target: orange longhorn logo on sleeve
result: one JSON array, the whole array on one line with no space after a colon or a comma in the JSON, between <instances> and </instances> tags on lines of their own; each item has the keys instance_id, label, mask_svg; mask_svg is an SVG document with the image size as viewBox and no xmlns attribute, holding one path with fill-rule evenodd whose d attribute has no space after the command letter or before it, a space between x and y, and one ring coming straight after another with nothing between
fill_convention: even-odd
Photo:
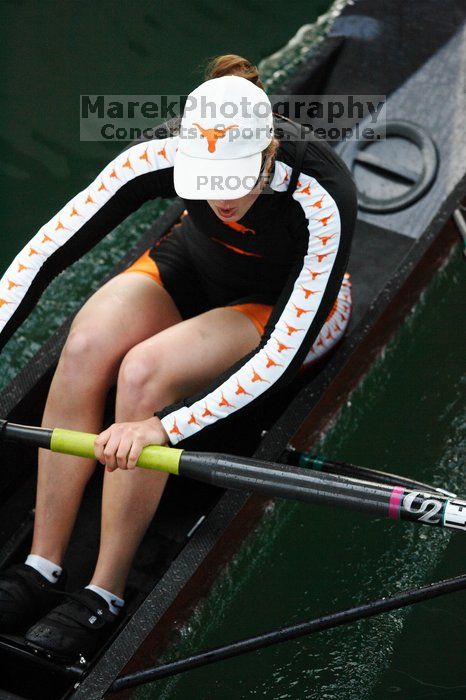
<instances>
[{"instance_id":1,"label":"orange longhorn logo on sleeve","mask_svg":"<svg viewBox=\"0 0 466 700\"><path fill-rule=\"evenodd\" d=\"M189 420L188 419L188 424L192 424L199 425L199 424L193 412L192 414L191 412L191 416Z\"/></svg>"},{"instance_id":2,"label":"orange longhorn logo on sleeve","mask_svg":"<svg viewBox=\"0 0 466 700\"><path fill-rule=\"evenodd\" d=\"M221 392L221 401L218 403L219 407L224 406L234 408L234 405L229 402L225 397L223 392Z\"/></svg>"},{"instance_id":3,"label":"orange longhorn logo on sleeve","mask_svg":"<svg viewBox=\"0 0 466 700\"><path fill-rule=\"evenodd\" d=\"M284 350L288 350L293 349L291 346L287 346L283 343L282 343L277 339L275 339L278 345L278 352L280 353L284 351Z\"/></svg>"},{"instance_id":4,"label":"orange longhorn logo on sleeve","mask_svg":"<svg viewBox=\"0 0 466 700\"><path fill-rule=\"evenodd\" d=\"M309 297L310 296L317 293L317 291L315 290L311 290L307 288L305 288L302 284L301 287L305 295L305 298L308 299Z\"/></svg>"},{"instance_id":5,"label":"orange longhorn logo on sleeve","mask_svg":"<svg viewBox=\"0 0 466 700\"><path fill-rule=\"evenodd\" d=\"M298 307L293 303L292 302L292 306L295 308L296 312L296 316L299 318L304 314L305 314L315 311L311 309L305 309Z\"/></svg>"},{"instance_id":6,"label":"orange longhorn logo on sleeve","mask_svg":"<svg viewBox=\"0 0 466 700\"><path fill-rule=\"evenodd\" d=\"M59 218L58 221L58 222L55 228L55 231L62 230L70 230L62 224L62 223Z\"/></svg>"},{"instance_id":7,"label":"orange longhorn logo on sleeve","mask_svg":"<svg viewBox=\"0 0 466 700\"><path fill-rule=\"evenodd\" d=\"M299 331L303 331L305 329L301 328L297 328L292 326L285 322L285 325L287 329L287 335L290 336L294 333Z\"/></svg>"},{"instance_id":8,"label":"orange longhorn logo on sleeve","mask_svg":"<svg viewBox=\"0 0 466 700\"><path fill-rule=\"evenodd\" d=\"M165 145L162 149L157 152L157 155L159 155L166 159L169 163L169 160L166 153L166 150Z\"/></svg>"},{"instance_id":9,"label":"orange longhorn logo on sleeve","mask_svg":"<svg viewBox=\"0 0 466 700\"><path fill-rule=\"evenodd\" d=\"M30 247L28 256L31 257L34 255L44 255L44 254L38 251L31 246Z\"/></svg>"},{"instance_id":10,"label":"orange longhorn logo on sleeve","mask_svg":"<svg viewBox=\"0 0 466 700\"><path fill-rule=\"evenodd\" d=\"M205 404L205 409L202 415L202 417L206 417L213 416L213 413L208 409L207 404L206 402Z\"/></svg>"},{"instance_id":11,"label":"orange longhorn logo on sleeve","mask_svg":"<svg viewBox=\"0 0 466 700\"><path fill-rule=\"evenodd\" d=\"M329 240L333 238L336 234L334 233L335 234L328 235L324 235L316 236L322 243L323 246L325 246Z\"/></svg>"},{"instance_id":12,"label":"orange longhorn logo on sleeve","mask_svg":"<svg viewBox=\"0 0 466 700\"><path fill-rule=\"evenodd\" d=\"M193 123L199 130L202 136L207 139L209 153L214 153L216 149L217 140L225 137L226 133L230 130L239 126L236 124L230 125L224 128L211 128L207 129L203 127L197 123Z\"/></svg>"},{"instance_id":13,"label":"orange longhorn logo on sleeve","mask_svg":"<svg viewBox=\"0 0 466 700\"><path fill-rule=\"evenodd\" d=\"M238 379L236 379L237 384L237 388L235 393L238 395L242 394L250 396L252 396L252 394L246 391L240 383Z\"/></svg>"},{"instance_id":14,"label":"orange longhorn logo on sleeve","mask_svg":"<svg viewBox=\"0 0 466 700\"><path fill-rule=\"evenodd\" d=\"M181 436L179 437L183 437L183 435L180 431L177 425L176 419L175 418L173 422L173 426L170 430L170 434L175 434Z\"/></svg>"},{"instance_id":15,"label":"orange longhorn logo on sleeve","mask_svg":"<svg viewBox=\"0 0 466 700\"><path fill-rule=\"evenodd\" d=\"M315 219L316 221L320 222L323 226L327 226L328 225L328 221L333 217L334 213L333 211L330 215Z\"/></svg>"},{"instance_id":16,"label":"orange longhorn logo on sleeve","mask_svg":"<svg viewBox=\"0 0 466 700\"><path fill-rule=\"evenodd\" d=\"M252 376L251 381L254 382L263 382L270 383L270 381L264 379L256 372L254 368L252 368Z\"/></svg>"},{"instance_id":17,"label":"orange longhorn logo on sleeve","mask_svg":"<svg viewBox=\"0 0 466 700\"><path fill-rule=\"evenodd\" d=\"M147 146L143 153L139 157L140 160L145 160L150 166L151 164L148 154L148 148ZM159 153L161 153L160 151Z\"/></svg>"},{"instance_id":18,"label":"orange longhorn logo on sleeve","mask_svg":"<svg viewBox=\"0 0 466 700\"><path fill-rule=\"evenodd\" d=\"M9 290L13 289L14 288L23 286L10 279L8 279L8 286Z\"/></svg>"},{"instance_id":19,"label":"orange longhorn logo on sleeve","mask_svg":"<svg viewBox=\"0 0 466 700\"><path fill-rule=\"evenodd\" d=\"M321 209L322 207L322 203L325 196L325 192L320 198L313 203L305 206L310 207Z\"/></svg>"},{"instance_id":20,"label":"orange longhorn logo on sleeve","mask_svg":"<svg viewBox=\"0 0 466 700\"><path fill-rule=\"evenodd\" d=\"M310 185L310 180L307 185L302 188L302 189L298 192L310 195L311 194ZM301 184L300 182L299 184Z\"/></svg>"},{"instance_id":21,"label":"orange longhorn logo on sleeve","mask_svg":"<svg viewBox=\"0 0 466 700\"><path fill-rule=\"evenodd\" d=\"M3 306L8 304L12 304L13 302L8 301L2 298L0 298L0 308L4 307Z\"/></svg>"},{"instance_id":22,"label":"orange longhorn logo on sleeve","mask_svg":"<svg viewBox=\"0 0 466 700\"><path fill-rule=\"evenodd\" d=\"M131 169L134 173L134 169L132 165L131 164L129 156L125 162L126 163L123 163L122 167L125 168Z\"/></svg>"},{"instance_id":23,"label":"orange longhorn logo on sleeve","mask_svg":"<svg viewBox=\"0 0 466 700\"><path fill-rule=\"evenodd\" d=\"M318 254L314 254L314 255L317 259L318 263L321 263L323 259L327 257L327 256L333 254L329 252L330 253Z\"/></svg>"},{"instance_id":24,"label":"orange longhorn logo on sleeve","mask_svg":"<svg viewBox=\"0 0 466 700\"><path fill-rule=\"evenodd\" d=\"M273 366L284 366L280 363L278 363L275 361L266 353L267 361L266 368L269 368Z\"/></svg>"}]
</instances>

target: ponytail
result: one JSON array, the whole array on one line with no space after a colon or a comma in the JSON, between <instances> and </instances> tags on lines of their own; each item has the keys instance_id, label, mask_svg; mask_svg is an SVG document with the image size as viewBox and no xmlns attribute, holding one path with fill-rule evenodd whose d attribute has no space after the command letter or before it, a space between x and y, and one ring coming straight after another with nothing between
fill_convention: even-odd
<instances>
[{"instance_id":1,"label":"ponytail","mask_svg":"<svg viewBox=\"0 0 466 700\"><path fill-rule=\"evenodd\" d=\"M264 89L257 67L244 58L234 54L227 54L212 58L208 63L205 70L205 80L217 78L229 75L235 75L249 80L260 88Z\"/></svg>"}]
</instances>

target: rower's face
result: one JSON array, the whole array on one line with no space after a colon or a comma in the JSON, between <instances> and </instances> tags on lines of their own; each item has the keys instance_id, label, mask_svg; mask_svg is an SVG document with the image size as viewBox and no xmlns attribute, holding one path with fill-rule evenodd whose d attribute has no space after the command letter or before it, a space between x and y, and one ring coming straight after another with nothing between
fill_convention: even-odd
<instances>
[{"instance_id":1,"label":"rower's face","mask_svg":"<svg viewBox=\"0 0 466 700\"><path fill-rule=\"evenodd\" d=\"M259 191L255 193L249 193L243 197L232 200L207 200L214 213L224 222L237 221L243 217L250 208L259 195Z\"/></svg>"},{"instance_id":2,"label":"rower's face","mask_svg":"<svg viewBox=\"0 0 466 700\"><path fill-rule=\"evenodd\" d=\"M254 203L265 185L266 177L270 171L272 163L272 159L270 156L265 163L263 175L259 184L254 187L247 195L236 199L214 200L206 200L217 216L223 221L228 222L232 222L237 221L242 218Z\"/></svg>"}]
</instances>

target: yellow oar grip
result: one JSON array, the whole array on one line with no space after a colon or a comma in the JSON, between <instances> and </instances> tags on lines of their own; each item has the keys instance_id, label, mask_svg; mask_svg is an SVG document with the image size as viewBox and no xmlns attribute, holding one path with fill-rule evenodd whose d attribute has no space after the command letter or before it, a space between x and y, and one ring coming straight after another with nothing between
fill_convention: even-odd
<instances>
[{"instance_id":1,"label":"yellow oar grip","mask_svg":"<svg viewBox=\"0 0 466 700\"><path fill-rule=\"evenodd\" d=\"M52 433L50 449L54 452L92 458L95 457L94 444L97 435L63 429L55 428ZM179 462L183 450L174 448L156 445L151 445L144 448L137 462L138 467L146 468L175 474L179 474Z\"/></svg>"}]
</instances>

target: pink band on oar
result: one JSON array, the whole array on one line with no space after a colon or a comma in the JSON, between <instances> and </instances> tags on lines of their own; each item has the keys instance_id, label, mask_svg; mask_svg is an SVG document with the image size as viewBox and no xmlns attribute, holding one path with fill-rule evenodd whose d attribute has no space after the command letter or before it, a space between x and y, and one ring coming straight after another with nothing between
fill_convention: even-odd
<instances>
[{"instance_id":1,"label":"pink band on oar","mask_svg":"<svg viewBox=\"0 0 466 700\"><path fill-rule=\"evenodd\" d=\"M402 497L404 490L404 488L400 486L397 486L393 488L390 498L389 503L388 517L392 519L398 519Z\"/></svg>"}]
</instances>

